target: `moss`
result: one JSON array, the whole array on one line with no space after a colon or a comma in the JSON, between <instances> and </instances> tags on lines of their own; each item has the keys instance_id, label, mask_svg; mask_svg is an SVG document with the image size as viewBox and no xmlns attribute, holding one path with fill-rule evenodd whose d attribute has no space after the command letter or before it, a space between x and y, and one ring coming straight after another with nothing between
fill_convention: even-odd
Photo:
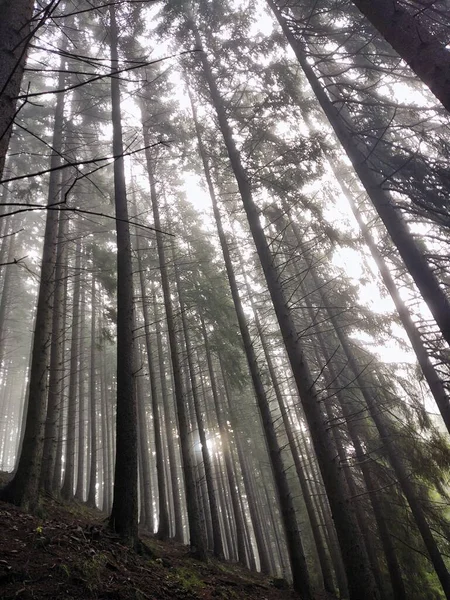
<instances>
[{"instance_id":1,"label":"moss","mask_svg":"<svg viewBox=\"0 0 450 600\"><path fill-rule=\"evenodd\" d=\"M99 589L102 583L102 574L108 559L106 555L102 554L96 554L86 559L77 561L73 566L73 577L81 582L89 592L93 592Z\"/></svg>"},{"instance_id":2,"label":"moss","mask_svg":"<svg viewBox=\"0 0 450 600\"><path fill-rule=\"evenodd\" d=\"M186 567L176 569L170 576L170 580L171 579L176 582L183 591L189 593L194 594L200 591L205 588L205 583L198 577L197 573Z\"/></svg>"}]
</instances>

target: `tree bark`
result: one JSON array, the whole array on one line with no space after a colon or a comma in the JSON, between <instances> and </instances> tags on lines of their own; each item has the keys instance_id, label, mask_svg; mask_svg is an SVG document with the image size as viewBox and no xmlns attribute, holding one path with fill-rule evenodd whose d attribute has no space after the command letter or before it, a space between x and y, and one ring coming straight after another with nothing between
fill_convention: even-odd
<instances>
[{"instance_id":1,"label":"tree bark","mask_svg":"<svg viewBox=\"0 0 450 600\"><path fill-rule=\"evenodd\" d=\"M114 194L116 221L117 247L117 400L116 453L113 504L109 522L111 528L130 546L138 546L138 480L137 429L137 404L134 389L134 373L133 369L134 355L133 325L134 321L133 298L133 281L132 258L123 152L120 88L119 78L112 76L111 81L111 90L113 137L113 154L116 158L114 164ZM119 69L118 46L118 33L115 5L109 5L111 67L112 71Z\"/></svg>"},{"instance_id":2,"label":"tree bark","mask_svg":"<svg viewBox=\"0 0 450 600\"><path fill-rule=\"evenodd\" d=\"M77 473L75 495L75 499L80 502L84 502L86 475L86 456L87 452L86 425L86 388L85 384L86 364L85 356L86 346L85 342L86 308L86 295L84 277L81 283L80 314L79 358L78 381L78 443L77 466Z\"/></svg>"},{"instance_id":3,"label":"tree bark","mask_svg":"<svg viewBox=\"0 0 450 600\"><path fill-rule=\"evenodd\" d=\"M16 112L17 99L20 89L26 57L26 52L30 39L31 21L33 14L34 0L1 0L0 5L0 129L0 179L2 178L9 141Z\"/></svg>"},{"instance_id":4,"label":"tree bark","mask_svg":"<svg viewBox=\"0 0 450 600\"><path fill-rule=\"evenodd\" d=\"M62 327L65 319L63 309L65 303L63 294L67 291L67 285L63 275L67 275L66 267L67 255L67 245L66 236L68 220L63 211L60 216L58 235L58 244L56 260L54 302L52 320L52 333L50 357L47 413L45 425L45 434L41 475L41 488L48 493L55 492L53 485L53 479L55 468L58 436L57 434L63 402L62 394L63 361L65 333ZM59 492L59 485L57 491Z\"/></svg>"}]
</instances>

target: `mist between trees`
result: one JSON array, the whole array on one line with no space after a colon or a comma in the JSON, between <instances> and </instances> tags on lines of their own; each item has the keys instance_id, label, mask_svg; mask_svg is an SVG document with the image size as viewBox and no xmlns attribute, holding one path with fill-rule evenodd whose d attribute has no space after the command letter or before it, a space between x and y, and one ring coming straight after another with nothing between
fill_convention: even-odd
<instances>
[{"instance_id":1,"label":"mist between trees","mask_svg":"<svg viewBox=\"0 0 450 600\"><path fill-rule=\"evenodd\" d=\"M189 544L192 555L206 561L210 554L289 581L304 600L321 590L349 600L450 598L449 552L450 382L449 211L450 10L446 2L335 0L187 0L147 1L1 0L0 11L0 464L12 475L0 498L34 511L45 495L98 508L109 515L108 525L127 545L140 549L139 530Z\"/></svg>"}]
</instances>

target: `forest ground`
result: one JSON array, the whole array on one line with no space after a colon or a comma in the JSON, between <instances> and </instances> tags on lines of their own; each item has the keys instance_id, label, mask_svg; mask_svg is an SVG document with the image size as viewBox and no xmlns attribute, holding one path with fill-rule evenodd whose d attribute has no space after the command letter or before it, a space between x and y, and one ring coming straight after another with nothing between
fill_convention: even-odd
<instances>
[{"instance_id":1,"label":"forest ground","mask_svg":"<svg viewBox=\"0 0 450 600\"><path fill-rule=\"evenodd\" d=\"M60 599L157 600L182 599L226 599L285 600L299 598L290 589L277 589L278 581L268 579L234 564L212 560L205 564L190 558L187 547L173 542L162 543L154 538L143 535L142 539L150 551L148 556L139 555L122 545L119 540L105 529L106 517L103 513L75 503L69 505L47 499L43 505L39 515L28 514L12 505L0 502L0 600Z\"/></svg>"}]
</instances>

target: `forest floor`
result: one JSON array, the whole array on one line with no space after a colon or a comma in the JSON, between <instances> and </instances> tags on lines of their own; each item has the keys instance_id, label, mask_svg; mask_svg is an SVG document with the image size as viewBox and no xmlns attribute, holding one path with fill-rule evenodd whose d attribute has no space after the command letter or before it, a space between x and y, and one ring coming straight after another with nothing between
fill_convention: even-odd
<instances>
[{"instance_id":1,"label":"forest floor","mask_svg":"<svg viewBox=\"0 0 450 600\"><path fill-rule=\"evenodd\" d=\"M80 504L63 504L49 499L44 504L39 516L26 513L12 505L0 502L0 600L65 599L143 600L196 599L216 600L223 599L285 600L299 598L290 589L277 589L278 581L265 578L234 564L212 560L205 564L190 558L187 546L171 542L162 543L153 537L142 536L143 541L150 551L148 556L139 555L124 546L105 529L105 515Z\"/></svg>"}]
</instances>

